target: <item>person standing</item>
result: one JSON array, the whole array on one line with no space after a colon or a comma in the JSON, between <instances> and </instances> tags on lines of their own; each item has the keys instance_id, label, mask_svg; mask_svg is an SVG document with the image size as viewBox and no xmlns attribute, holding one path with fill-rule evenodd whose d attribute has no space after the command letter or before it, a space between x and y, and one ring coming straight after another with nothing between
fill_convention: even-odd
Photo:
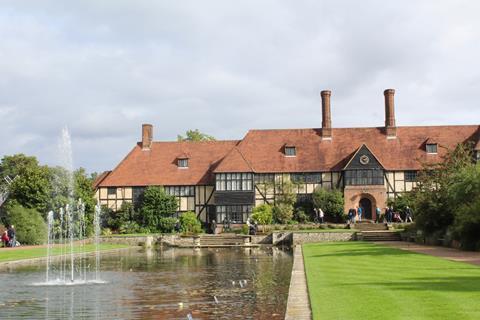
<instances>
[{"instance_id":1,"label":"person standing","mask_svg":"<svg viewBox=\"0 0 480 320\"><path fill-rule=\"evenodd\" d=\"M215 220L212 220L211 224L211 228L212 234L216 234L216 232L217 224Z\"/></svg>"},{"instance_id":2,"label":"person standing","mask_svg":"<svg viewBox=\"0 0 480 320\"><path fill-rule=\"evenodd\" d=\"M379 223L380 223L381 219L381 210L377 205L376 210L376 222Z\"/></svg>"},{"instance_id":3,"label":"person standing","mask_svg":"<svg viewBox=\"0 0 480 320\"><path fill-rule=\"evenodd\" d=\"M405 211L406 215L405 220L405 222L409 222L410 219L410 222L413 222L413 217L412 219L413 214L411 208L408 206L406 206Z\"/></svg>"},{"instance_id":4,"label":"person standing","mask_svg":"<svg viewBox=\"0 0 480 320\"><path fill-rule=\"evenodd\" d=\"M319 210L319 216L321 225L322 224L324 223L324 213L322 209L321 208L317 209Z\"/></svg>"},{"instance_id":5,"label":"person standing","mask_svg":"<svg viewBox=\"0 0 480 320\"><path fill-rule=\"evenodd\" d=\"M9 246L14 247L15 247L16 243L16 235L14 225L12 225L8 228L8 232L7 232L9 239Z\"/></svg>"},{"instance_id":6,"label":"person standing","mask_svg":"<svg viewBox=\"0 0 480 320\"><path fill-rule=\"evenodd\" d=\"M362 220L363 209L360 205L357 210L358 217L358 221L361 222Z\"/></svg>"},{"instance_id":7,"label":"person standing","mask_svg":"<svg viewBox=\"0 0 480 320\"><path fill-rule=\"evenodd\" d=\"M7 247L9 243L8 231L6 230L5 230L2 235L1 240L5 248L6 247Z\"/></svg>"}]
</instances>

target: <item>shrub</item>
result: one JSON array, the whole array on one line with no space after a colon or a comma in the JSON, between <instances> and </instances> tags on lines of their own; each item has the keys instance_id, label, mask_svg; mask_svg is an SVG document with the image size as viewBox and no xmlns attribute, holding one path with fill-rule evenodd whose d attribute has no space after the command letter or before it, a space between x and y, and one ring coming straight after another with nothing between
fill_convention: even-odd
<instances>
[{"instance_id":1,"label":"shrub","mask_svg":"<svg viewBox=\"0 0 480 320\"><path fill-rule=\"evenodd\" d=\"M122 223L118 229L119 233L126 234L135 233L139 232L140 227L139 226L135 221L129 221Z\"/></svg>"},{"instance_id":2,"label":"shrub","mask_svg":"<svg viewBox=\"0 0 480 320\"><path fill-rule=\"evenodd\" d=\"M175 196L168 195L162 187L155 186L151 186L146 188L143 196L143 200L141 210L142 221L141 225L152 230L158 229L160 218L165 217L171 217L176 211L178 206L178 202Z\"/></svg>"},{"instance_id":3,"label":"shrub","mask_svg":"<svg viewBox=\"0 0 480 320\"><path fill-rule=\"evenodd\" d=\"M7 225L14 225L16 233L16 238L21 244L30 245L36 245L45 243L47 239L47 226L40 213L34 209L28 209L18 204L14 204L7 209Z\"/></svg>"},{"instance_id":4,"label":"shrub","mask_svg":"<svg viewBox=\"0 0 480 320\"><path fill-rule=\"evenodd\" d=\"M292 219L293 213L293 205L291 204L279 203L273 207L273 219L278 223L282 223L282 224L286 223Z\"/></svg>"},{"instance_id":5,"label":"shrub","mask_svg":"<svg viewBox=\"0 0 480 320\"><path fill-rule=\"evenodd\" d=\"M296 207L293 216L294 220L299 221L297 222L303 223L308 221L308 217L303 207Z\"/></svg>"},{"instance_id":6,"label":"shrub","mask_svg":"<svg viewBox=\"0 0 480 320\"><path fill-rule=\"evenodd\" d=\"M249 228L245 223L243 226L242 224L241 233L247 235L249 234Z\"/></svg>"},{"instance_id":7,"label":"shrub","mask_svg":"<svg viewBox=\"0 0 480 320\"><path fill-rule=\"evenodd\" d=\"M108 236L112 235L112 232L110 228L106 227L107 228L102 228L101 234L104 236Z\"/></svg>"},{"instance_id":8,"label":"shrub","mask_svg":"<svg viewBox=\"0 0 480 320\"><path fill-rule=\"evenodd\" d=\"M317 187L312 195L314 204L316 208L321 208L325 214L325 216L333 218L337 222L342 220L344 215L344 202L343 193L340 191L335 189L333 190L329 190L321 187Z\"/></svg>"},{"instance_id":9,"label":"shrub","mask_svg":"<svg viewBox=\"0 0 480 320\"><path fill-rule=\"evenodd\" d=\"M158 230L163 233L171 233L175 231L175 227L177 222L177 219L172 217L163 217L159 219Z\"/></svg>"},{"instance_id":10,"label":"shrub","mask_svg":"<svg viewBox=\"0 0 480 320\"><path fill-rule=\"evenodd\" d=\"M190 211L181 215L179 219L180 221L180 228L183 233L194 233L194 234L202 232L201 224L194 213Z\"/></svg>"},{"instance_id":11,"label":"shrub","mask_svg":"<svg viewBox=\"0 0 480 320\"><path fill-rule=\"evenodd\" d=\"M262 230L264 233L264 226L272 223L273 217L272 208L270 205L266 204L261 204L263 205L256 206L253 210L251 217L252 219L261 225L262 225Z\"/></svg>"}]
</instances>

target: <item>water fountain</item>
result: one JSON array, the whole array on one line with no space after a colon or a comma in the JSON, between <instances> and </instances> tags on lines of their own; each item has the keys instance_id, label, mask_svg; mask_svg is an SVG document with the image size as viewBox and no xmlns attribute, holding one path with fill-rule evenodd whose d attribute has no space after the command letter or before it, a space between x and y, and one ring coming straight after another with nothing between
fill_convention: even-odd
<instances>
[{"instance_id":1,"label":"water fountain","mask_svg":"<svg viewBox=\"0 0 480 320\"><path fill-rule=\"evenodd\" d=\"M71 140L67 127L62 130L62 139L59 147L63 170L64 168L67 177L66 194L67 203L56 211L50 211L47 215L48 235L46 265L46 274L45 283L36 283L36 285L68 285L98 283L104 283L100 278L100 261L99 244L101 213L100 204L95 207L93 223L94 231L94 242L95 264L94 273L90 269L90 265L86 263L87 222L85 212L85 205L80 198L74 202L73 195L74 185ZM58 257L54 254L59 253Z\"/></svg>"}]
</instances>

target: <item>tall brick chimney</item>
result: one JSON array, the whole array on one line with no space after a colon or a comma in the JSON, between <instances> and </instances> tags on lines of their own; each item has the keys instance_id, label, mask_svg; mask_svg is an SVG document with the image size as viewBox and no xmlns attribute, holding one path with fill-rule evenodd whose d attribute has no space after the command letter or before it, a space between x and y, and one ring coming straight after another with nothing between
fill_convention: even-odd
<instances>
[{"instance_id":1,"label":"tall brick chimney","mask_svg":"<svg viewBox=\"0 0 480 320\"><path fill-rule=\"evenodd\" d=\"M150 124L142 124L142 139L141 144L142 150L150 150L153 138L153 126Z\"/></svg>"},{"instance_id":2,"label":"tall brick chimney","mask_svg":"<svg viewBox=\"0 0 480 320\"><path fill-rule=\"evenodd\" d=\"M387 137L387 139L395 139L396 137L396 129L394 109L394 98L395 90L393 89L387 89L384 91L385 101L385 129Z\"/></svg>"},{"instance_id":3,"label":"tall brick chimney","mask_svg":"<svg viewBox=\"0 0 480 320\"><path fill-rule=\"evenodd\" d=\"M322 92L321 90L322 108L322 140L332 140L331 116L330 101L331 91L327 90L323 90Z\"/></svg>"}]
</instances>

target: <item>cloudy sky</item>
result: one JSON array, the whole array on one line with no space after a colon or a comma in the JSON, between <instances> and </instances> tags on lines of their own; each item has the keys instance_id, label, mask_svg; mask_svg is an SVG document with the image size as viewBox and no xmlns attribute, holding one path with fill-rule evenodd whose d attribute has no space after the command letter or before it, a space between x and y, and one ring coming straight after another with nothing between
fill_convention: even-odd
<instances>
[{"instance_id":1,"label":"cloudy sky","mask_svg":"<svg viewBox=\"0 0 480 320\"><path fill-rule=\"evenodd\" d=\"M67 125L72 135L75 166L82 166L91 172L112 169L140 139L141 123L153 123L155 140L174 140L178 134L195 127L220 139L240 139L251 128L304 128L321 126L320 90L332 89L332 105L333 127L380 126L384 123L383 89L396 88L396 125L480 124L480 18L480 1L281 1L277 0L233 1L157 1L121 0L43 1L1 0L0 8L0 156L22 152L39 158L42 163L58 164L57 146L62 128Z\"/></svg>"}]
</instances>

